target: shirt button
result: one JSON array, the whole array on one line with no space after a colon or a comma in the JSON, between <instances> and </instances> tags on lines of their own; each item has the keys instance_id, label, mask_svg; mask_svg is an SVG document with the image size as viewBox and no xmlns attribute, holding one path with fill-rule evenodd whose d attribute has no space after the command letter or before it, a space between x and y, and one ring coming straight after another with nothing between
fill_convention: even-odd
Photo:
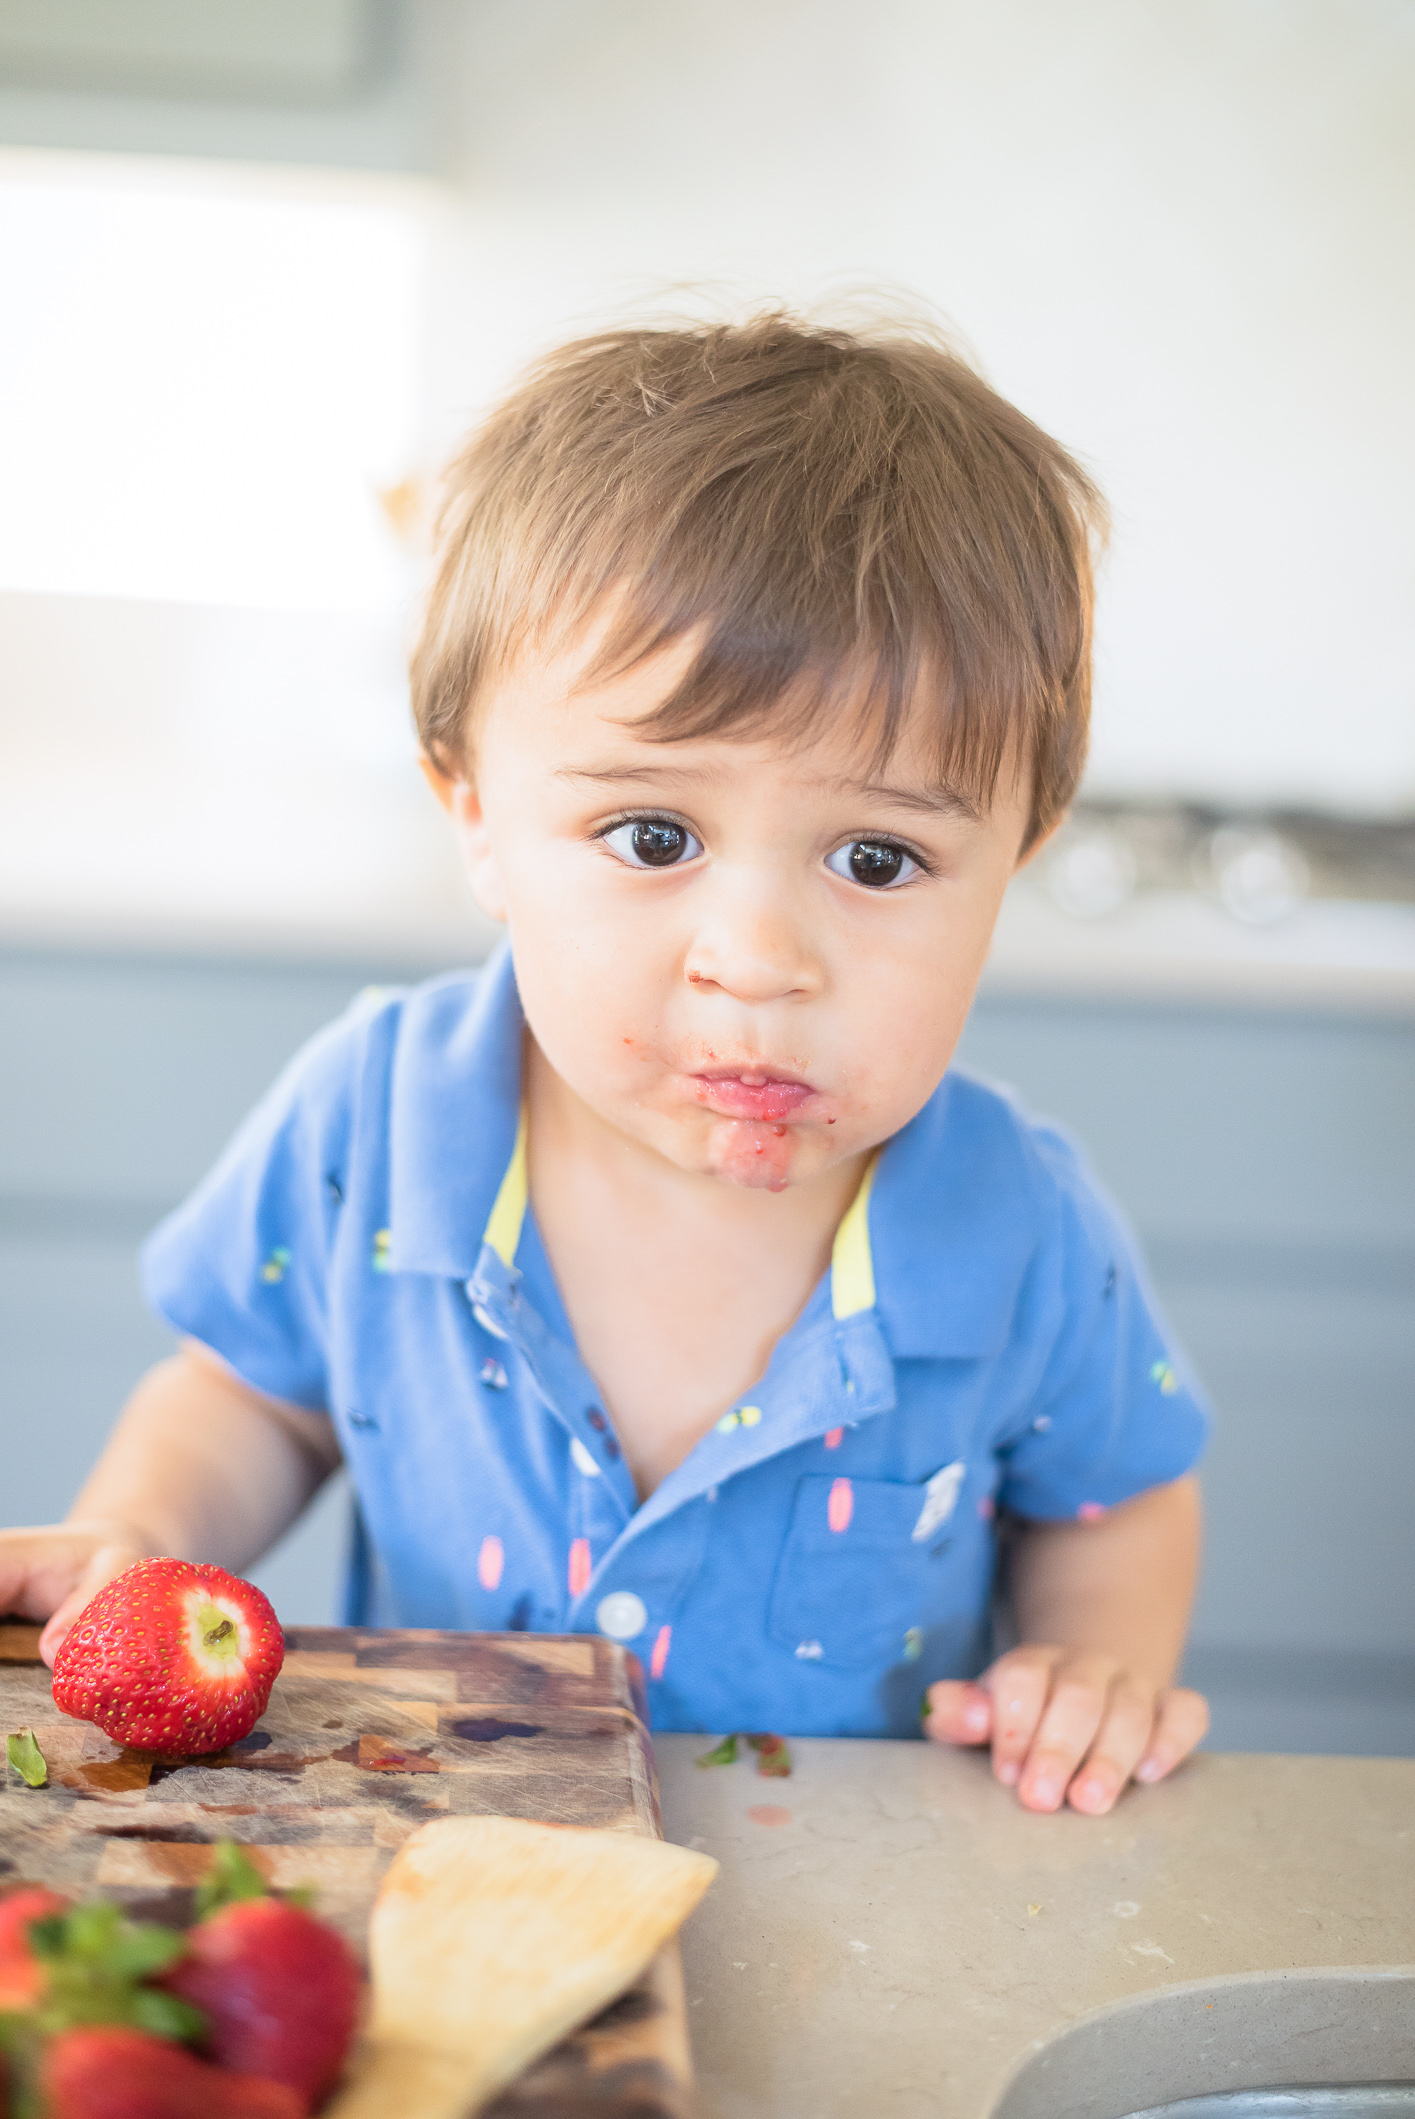
<instances>
[{"instance_id":1,"label":"shirt button","mask_svg":"<svg viewBox=\"0 0 1415 2119\"><path fill-rule=\"evenodd\" d=\"M643 1600L633 1592L619 1591L605 1595L596 1608L596 1622L601 1632L616 1641L625 1642L637 1637L647 1625L648 1613Z\"/></svg>"}]
</instances>

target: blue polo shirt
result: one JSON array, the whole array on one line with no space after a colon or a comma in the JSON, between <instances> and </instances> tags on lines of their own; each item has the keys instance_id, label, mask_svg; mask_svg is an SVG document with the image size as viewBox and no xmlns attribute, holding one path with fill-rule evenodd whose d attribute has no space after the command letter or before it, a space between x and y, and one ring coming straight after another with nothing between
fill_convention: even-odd
<instances>
[{"instance_id":1,"label":"blue polo shirt","mask_svg":"<svg viewBox=\"0 0 1415 2119\"><path fill-rule=\"evenodd\" d=\"M753 1386L641 1505L593 1378L580 1358L528 1207L520 1087L524 1024L507 949L483 971L365 997L296 1058L195 1193L148 1240L143 1264L149 1299L171 1326L211 1347L257 1390L333 1416L357 1498L359 1529L345 1607L349 1623L482 1630L601 1631L633 1648L645 1667L655 1727L858 1735L914 1733L924 1684L976 1672L988 1658L996 1514L1084 1519L1189 1469L1205 1435L1202 1403L1157 1313L1130 1237L1065 1136L1028 1118L1002 1093L952 1069L921 1112L883 1147L839 1228L829 1271Z\"/></svg>"}]
</instances>

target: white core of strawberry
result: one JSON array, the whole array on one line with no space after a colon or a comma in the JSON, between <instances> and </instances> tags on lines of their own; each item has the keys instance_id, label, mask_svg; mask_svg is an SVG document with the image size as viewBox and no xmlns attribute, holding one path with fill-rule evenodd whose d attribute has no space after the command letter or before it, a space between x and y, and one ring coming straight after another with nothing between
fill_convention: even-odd
<instances>
[{"instance_id":1,"label":"white core of strawberry","mask_svg":"<svg viewBox=\"0 0 1415 2119\"><path fill-rule=\"evenodd\" d=\"M246 1657L251 1647L250 1628L237 1601L197 1588L188 1592L184 1599L187 1646L192 1659L208 1680L238 1688L246 1682Z\"/></svg>"}]
</instances>

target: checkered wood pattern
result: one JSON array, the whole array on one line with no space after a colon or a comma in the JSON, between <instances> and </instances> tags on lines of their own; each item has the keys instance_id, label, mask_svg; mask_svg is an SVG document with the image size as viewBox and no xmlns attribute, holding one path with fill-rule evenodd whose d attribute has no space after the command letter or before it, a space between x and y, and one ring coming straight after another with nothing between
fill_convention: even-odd
<instances>
[{"instance_id":1,"label":"checkered wood pattern","mask_svg":"<svg viewBox=\"0 0 1415 2119\"><path fill-rule=\"evenodd\" d=\"M49 1766L49 1786L33 1791L7 1766L0 1792L0 1889L27 1880L79 1895L103 1891L145 1916L183 1924L215 1840L238 1839L274 1886L314 1883L320 1911L362 1951L372 1897L397 1847L422 1823L448 1813L500 1814L658 1835L660 1820L639 1666L622 1648L599 1637L293 1628L267 1713L248 1738L219 1754L190 1761L122 1747L55 1709L34 1626L0 1621L0 1732L32 1725ZM535 2067L491 2108L505 2119L684 2119L691 2076L676 1946L664 1952L636 1989Z\"/></svg>"}]
</instances>

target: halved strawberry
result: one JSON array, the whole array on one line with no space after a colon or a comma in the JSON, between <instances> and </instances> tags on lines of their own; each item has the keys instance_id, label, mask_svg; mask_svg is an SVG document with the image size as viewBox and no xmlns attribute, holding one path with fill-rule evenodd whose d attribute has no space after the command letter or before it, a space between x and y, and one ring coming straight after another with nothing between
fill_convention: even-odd
<instances>
[{"instance_id":1,"label":"halved strawberry","mask_svg":"<svg viewBox=\"0 0 1415 2119\"><path fill-rule=\"evenodd\" d=\"M55 1702L66 1714L97 1723L116 1743L186 1755L216 1752L247 1734L264 1711L285 1650L275 1610L257 1587L216 1566L160 1558L137 1562L102 1588L79 1615L55 1658L53 1691Z\"/></svg>"},{"instance_id":2,"label":"halved strawberry","mask_svg":"<svg viewBox=\"0 0 1415 2119\"><path fill-rule=\"evenodd\" d=\"M177 2043L126 2027L94 2027L64 2031L50 2041L37 2074L46 2119L300 2119L305 2107L291 2090L274 2082L229 2073L197 2058Z\"/></svg>"}]
</instances>

